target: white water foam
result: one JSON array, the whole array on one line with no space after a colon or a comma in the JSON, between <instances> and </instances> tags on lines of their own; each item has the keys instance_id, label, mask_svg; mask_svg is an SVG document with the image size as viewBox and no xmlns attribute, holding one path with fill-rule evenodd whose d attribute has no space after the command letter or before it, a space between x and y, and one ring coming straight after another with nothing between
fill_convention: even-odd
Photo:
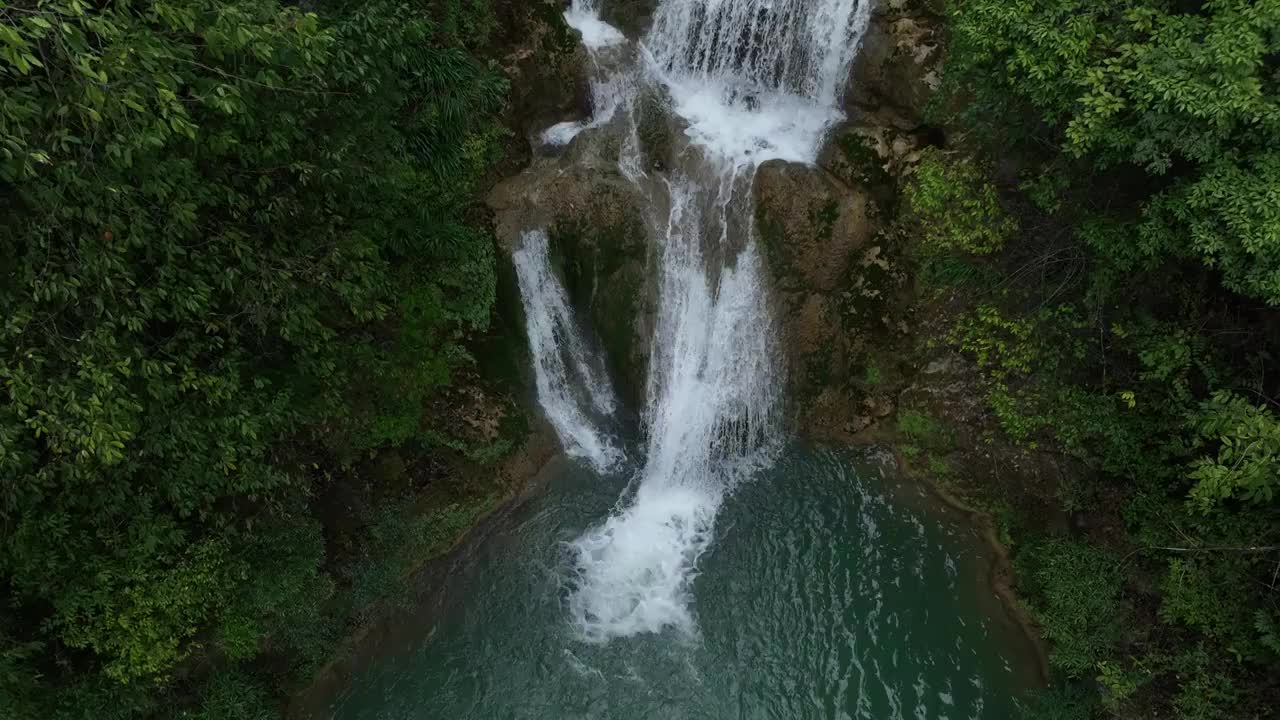
<instances>
[{"instance_id":1,"label":"white water foam","mask_svg":"<svg viewBox=\"0 0 1280 720\"><path fill-rule=\"evenodd\" d=\"M526 316L528 340L533 361L539 402L558 435L568 456L585 459L599 472L611 471L625 457L618 445L600 426L600 419L613 415L617 407L617 401L600 360L592 356L574 320L565 290L550 266L548 235L543 229L524 233L521 244L513 256Z\"/></svg>"},{"instance_id":2,"label":"white water foam","mask_svg":"<svg viewBox=\"0 0 1280 720\"><path fill-rule=\"evenodd\" d=\"M645 414L647 457L634 494L624 508L574 541L575 586L567 601L571 619L583 638L592 642L673 628L687 634L697 633L690 589L701 559L713 540L716 513L733 488L770 460L780 444L782 370L761 259L753 236L751 186L757 164L773 158L812 164L827 130L841 119L839 100L870 11L869 0L663 0L644 46L644 78L664 88L698 152L685 153L667 188L669 214L652 223L666 231L660 235L659 304L652 344ZM637 170L625 144L620 162L627 177L638 180ZM628 83L616 108L633 108L634 83Z\"/></svg>"},{"instance_id":3,"label":"white water foam","mask_svg":"<svg viewBox=\"0 0 1280 720\"><path fill-rule=\"evenodd\" d=\"M871 16L871 0L668 0L659 6L654 27L645 42L649 70L669 89L675 111L689 122L688 134L695 143L739 166L775 159L812 164L827 131L844 118L840 106L847 79Z\"/></svg>"},{"instance_id":4,"label":"white water foam","mask_svg":"<svg viewBox=\"0 0 1280 720\"><path fill-rule=\"evenodd\" d=\"M626 39L621 31L600 19L597 3L590 0L575 0L564 14L566 22L570 27L578 31L582 37L583 45L591 51L624 43Z\"/></svg>"},{"instance_id":5,"label":"white water foam","mask_svg":"<svg viewBox=\"0 0 1280 720\"><path fill-rule=\"evenodd\" d=\"M716 246L727 239L734 182L721 187L724 196L710 195L689 179L671 183L672 208L663 249L659 316L653 342L646 422L649 431L647 462L631 505L574 542L579 586L568 602L572 618L585 640L599 641L672 627L691 635L696 627L690 605L690 585L697 573L698 563L713 539L714 521L722 501L735 485L768 462L780 436L778 357L761 279L761 262L752 243L737 256L734 266L721 268L716 283L711 281L702 248L705 230L721 234L711 240Z\"/></svg>"}]
</instances>

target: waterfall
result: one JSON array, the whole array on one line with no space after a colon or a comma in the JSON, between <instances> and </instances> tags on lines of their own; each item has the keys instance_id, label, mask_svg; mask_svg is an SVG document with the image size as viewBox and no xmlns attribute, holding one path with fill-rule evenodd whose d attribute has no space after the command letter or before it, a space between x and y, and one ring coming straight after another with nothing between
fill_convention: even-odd
<instances>
[{"instance_id":1,"label":"waterfall","mask_svg":"<svg viewBox=\"0 0 1280 720\"><path fill-rule=\"evenodd\" d=\"M569 600L570 615L583 637L593 642L673 627L691 635L697 629L690 608L690 587L699 561L713 539L714 521L723 500L736 484L769 462L781 439L780 403L782 379L757 248L752 241L729 263L712 273L705 247L721 249L729 243L729 232L749 185L731 174L709 190L689 177L670 182L671 209L662 248L659 315L653 342L645 419L648 430L647 459L630 505L574 542L579 586Z\"/></svg>"},{"instance_id":2,"label":"waterfall","mask_svg":"<svg viewBox=\"0 0 1280 720\"><path fill-rule=\"evenodd\" d=\"M771 158L812 164L829 129L842 119L840 103L853 58L869 20L871 0L661 0L649 35L629 54L622 34L598 19L599 0L574 0L565 18L581 32L596 69L592 91L601 95L592 121L543 136L550 142L608 123L621 111L633 114L635 93L645 83L667 97L691 144L657 185L638 167L634 116L619 153L620 171L644 193L661 186L666 196L653 204L658 254L658 303L643 419L647 436L645 462L617 512L570 544L575 573L567 603L571 619L584 640L597 641L672 628L691 634L697 632L690 594L700 559L712 542L717 512L734 487L771 461L782 441L781 402L784 377L760 254L754 238L751 187L757 165ZM548 368L549 382L571 379Z\"/></svg>"},{"instance_id":3,"label":"waterfall","mask_svg":"<svg viewBox=\"0 0 1280 720\"><path fill-rule=\"evenodd\" d=\"M544 131L540 139L545 145L558 146L566 145L584 131L602 126L612 120L629 95L630 72L619 52L626 40L622 33L599 18L599 0L574 0L564 14L567 25L579 32L592 64L590 81L592 116L589 120L560 122Z\"/></svg>"},{"instance_id":4,"label":"waterfall","mask_svg":"<svg viewBox=\"0 0 1280 720\"><path fill-rule=\"evenodd\" d=\"M714 153L739 165L775 159L812 163L826 131L842 117L839 107L853 61L871 16L871 0L665 0L659 6L652 31L644 42L651 70L668 89L676 112L688 121L690 138Z\"/></svg>"},{"instance_id":5,"label":"waterfall","mask_svg":"<svg viewBox=\"0 0 1280 720\"><path fill-rule=\"evenodd\" d=\"M608 434L601 429L599 420L615 413L617 402L601 361L591 355L573 317L566 292L550 266L548 235L543 229L525 233L513 257L526 315L528 341L533 360L538 399L568 455L584 459L600 472L611 470L623 459L623 453Z\"/></svg>"}]
</instances>

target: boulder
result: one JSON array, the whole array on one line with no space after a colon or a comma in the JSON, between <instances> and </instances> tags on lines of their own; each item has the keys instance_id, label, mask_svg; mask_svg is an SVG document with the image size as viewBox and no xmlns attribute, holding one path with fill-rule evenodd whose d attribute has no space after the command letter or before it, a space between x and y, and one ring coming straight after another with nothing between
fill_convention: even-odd
<instances>
[{"instance_id":1,"label":"boulder","mask_svg":"<svg viewBox=\"0 0 1280 720\"><path fill-rule=\"evenodd\" d=\"M506 124L515 131L515 142L519 144L520 155L527 159L529 144L525 141L550 126L562 121L583 119L590 116L591 97L587 55L576 34L564 21L562 4L556 0L534 0L533 2L504 4L500 8L505 14L501 25L508 33L502 45L510 49L502 60L503 72L511 84Z\"/></svg>"},{"instance_id":2,"label":"boulder","mask_svg":"<svg viewBox=\"0 0 1280 720\"><path fill-rule=\"evenodd\" d=\"M771 161L761 166L757 174L754 187L758 224L767 257L781 289L830 293L844 281L854 259L854 254L874 231L868 218L868 194L838 181L822 169L794 163Z\"/></svg>"},{"instance_id":3,"label":"boulder","mask_svg":"<svg viewBox=\"0 0 1280 720\"><path fill-rule=\"evenodd\" d=\"M848 184L823 168L780 162L762 164L755 181L756 227L772 282L790 381L790 395L801 430L812 437L827 439L846 436L862 428L847 426L861 422L863 427L881 414L885 400L877 396L881 370L872 367L883 363L882 352L902 335L892 301L901 294L905 277L887 248L870 194L864 187Z\"/></svg>"},{"instance_id":4,"label":"boulder","mask_svg":"<svg viewBox=\"0 0 1280 720\"><path fill-rule=\"evenodd\" d=\"M601 10L601 19L619 29L629 38L638 39L645 35L652 23L654 13L658 4L658 0L606 0Z\"/></svg>"},{"instance_id":5,"label":"boulder","mask_svg":"<svg viewBox=\"0 0 1280 720\"><path fill-rule=\"evenodd\" d=\"M586 142L575 141L562 157L537 157L525 172L498 185L487 199L495 215L497 237L508 258L526 231L542 228L548 231L553 262L557 265L573 307L595 334L622 394L635 408L643 397L649 351L649 337L656 300L656 289L648 274L649 235L644 212L646 201L634 185L621 176L616 164L594 156L599 144L585 137Z\"/></svg>"}]
</instances>

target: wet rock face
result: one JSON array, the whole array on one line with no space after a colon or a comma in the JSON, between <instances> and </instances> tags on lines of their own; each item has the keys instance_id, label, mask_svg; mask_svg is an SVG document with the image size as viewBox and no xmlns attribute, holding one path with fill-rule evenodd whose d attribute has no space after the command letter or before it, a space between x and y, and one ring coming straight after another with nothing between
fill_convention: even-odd
<instances>
[{"instance_id":1,"label":"wet rock face","mask_svg":"<svg viewBox=\"0 0 1280 720\"><path fill-rule=\"evenodd\" d=\"M642 37L648 30L652 23L653 15L658 4L658 0L606 0L601 9L602 20L616 27L629 37L636 38Z\"/></svg>"},{"instance_id":2,"label":"wet rock face","mask_svg":"<svg viewBox=\"0 0 1280 720\"><path fill-rule=\"evenodd\" d=\"M904 254L909 239L896 221L904 185L925 147L946 140L925 122L925 109L940 83L942 0L879 0L850 81L845 109L851 121L832 133L814 168L773 162L760 167L756 182L756 227L772 277L778 317L785 340L793 410L801 432L817 439L847 441L895 411L897 392L916 371L912 364L914 334L909 316L912 300Z\"/></svg>"},{"instance_id":3,"label":"wet rock face","mask_svg":"<svg viewBox=\"0 0 1280 720\"><path fill-rule=\"evenodd\" d=\"M868 215L868 198L866 193L839 182L820 169L792 163L772 161L762 165L756 176L755 192L760 233L765 243L765 249L780 289L829 293L841 284L847 275L856 252L875 230Z\"/></svg>"},{"instance_id":4,"label":"wet rock face","mask_svg":"<svg viewBox=\"0 0 1280 720\"><path fill-rule=\"evenodd\" d=\"M875 419L887 415L893 404L878 395L882 381L875 356L902 334L895 308L906 278L894 259L879 217L882 213L866 184L847 182L824 168L773 161L760 167L755 181L756 227L774 286L775 310L784 338L792 402L802 433L827 440L854 434ZM865 415L859 427L846 427Z\"/></svg>"},{"instance_id":5,"label":"wet rock face","mask_svg":"<svg viewBox=\"0 0 1280 720\"><path fill-rule=\"evenodd\" d=\"M487 201L494 212L498 239L506 259L519 244L525 230L545 227L550 237L552 258L562 276L573 307L602 348L620 392L631 407L638 407L643 395L650 347L648 341L656 299L656 289L648 271L650 243L640 192L618 170L616 160L608 160L607 137L583 136L557 157L537 157L526 171L497 185Z\"/></svg>"},{"instance_id":6,"label":"wet rock face","mask_svg":"<svg viewBox=\"0 0 1280 720\"><path fill-rule=\"evenodd\" d=\"M926 105L941 84L942 32L940 0L883 0L876 9L864 39L860 54L855 63L846 103L851 115L879 111L892 116L895 123L905 129L921 123Z\"/></svg>"},{"instance_id":7,"label":"wet rock face","mask_svg":"<svg viewBox=\"0 0 1280 720\"><path fill-rule=\"evenodd\" d=\"M558 0L533 0L525 3L506 3L499 7L506 16L502 24L510 33L505 45L513 49L502 59L504 73L510 82L508 125L517 131L517 141L527 156L528 143L524 141L557 122L584 118L590 115L590 84L587 70L589 61L574 32L564 21L562 3Z\"/></svg>"}]
</instances>

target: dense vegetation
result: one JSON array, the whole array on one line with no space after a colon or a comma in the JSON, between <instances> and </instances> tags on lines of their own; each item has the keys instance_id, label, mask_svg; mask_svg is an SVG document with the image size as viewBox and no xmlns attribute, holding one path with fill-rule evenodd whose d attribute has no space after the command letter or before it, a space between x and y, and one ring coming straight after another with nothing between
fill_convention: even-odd
<instances>
[{"instance_id":1,"label":"dense vegetation","mask_svg":"<svg viewBox=\"0 0 1280 720\"><path fill-rule=\"evenodd\" d=\"M407 553L445 542L475 516L489 495L410 521L396 511L396 492L416 483L406 467L448 451L481 458L487 448L430 400L473 374L467 342L488 326L496 295L493 242L474 198L504 143L505 81L486 54L496 15L486 0L321 0L293 6L273 0L7 0L0 3L0 427L0 717L15 719L172 716L229 719L271 717L279 690L307 677L362 609L394 587ZM375 518L353 489L334 511L320 501L338 485L356 486L372 467L387 479Z\"/></svg>"},{"instance_id":2,"label":"dense vegetation","mask_svg":"<svg viewBox=\"0 0 1280 720\"><path fill-rule=\"evenodd\" d=\"M504 447L493 433L466 434L456 412L481 394L469 349L494 315L494 247L474 202L504 144L505 85L490 55L500 20L491 0L316 0L295 6L273 0L0 0L0 552L0 718L272 718L282 691L308 677L349 627L396 590L405 566L449 541L494 499L494 487L440 490L443 465L489 460ZM1058 502L1075 520L1072 532L1050 534L1028 522L1014 538L1019 577L1052 649L1052 665L1065 686L1036 710L1042 717L1267 718L1280 702L1280 231L1280 0L953 0L945 89L935 113L954 143L925 155L906 198L921 241L921 278L937 291L969 298L948 339L984 368L988 402L1010 438L1071 453L1092 471L1056 489ZM427 514L403 512L423 484L438 495Z\"/></svg>"},{"instance_id":3,"label":"dense vegetation","mask_svg":"<svg viewBox=\"0 0 1280 720\"><path fill-rule=\"evenodd\" d=\"M943 94L934 111L954 143L927 154L907 195L921 239L922 278L942 294L972 300L952 326L949 340L984 368L989 402L1007 434L1022 443L1059 448L1089 465L1086 477L1058 486L1058 503L1073 516L1074 531L1053 536L1029 526L1015 538L1019 576L1052 649L1051 664L1068 686L1038 709L1038 717L1232 719L1273 717L1280 695L1280 374L1280 0L954 0L949 11L950 41Z\"/></svg>"}]
</instances>

